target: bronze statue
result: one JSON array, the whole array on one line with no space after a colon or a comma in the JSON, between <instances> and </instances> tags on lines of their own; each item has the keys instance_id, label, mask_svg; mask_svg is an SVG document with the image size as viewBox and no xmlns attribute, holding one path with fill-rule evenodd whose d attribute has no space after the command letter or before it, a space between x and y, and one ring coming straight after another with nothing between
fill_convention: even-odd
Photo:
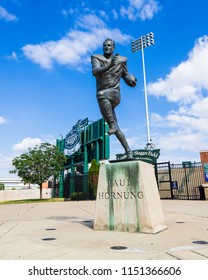
<instances>
[{"instance_id":1,"label":"bronze statue","mask_svg":"<svg viewBox=\"0 0 208 280\"><path fill-rule=\"evenodd\" d=\"M132 75L129 74L127 68L127 58L119 55L119 54L114 55L115 43L113 40L108 38L104 41L103 46L104 55L99 54L91 56L92 68L92 73L96 78L97 98L100 110L103 117L108 124L109 128L108 135L115 134L118 139L124 148L128 159L132 159L132 152L123 133L119 128L115 111L116 106L120 103L120 82L121 76L127 84L132 87L136 86L137 79Z\"/></svg>"}]
</instances>

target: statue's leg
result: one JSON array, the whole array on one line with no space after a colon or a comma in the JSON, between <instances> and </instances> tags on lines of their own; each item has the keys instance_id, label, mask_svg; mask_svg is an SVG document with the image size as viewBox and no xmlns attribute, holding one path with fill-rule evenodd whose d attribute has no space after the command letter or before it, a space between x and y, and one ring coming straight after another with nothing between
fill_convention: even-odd
<instances>
[{"instance_id":1,"label":"statue's leg","mask_svg":"<svg viewBox=\"0 0 208 280\"><path fill-rule=\"evenodd\" d=\"M125 137L125 136L118 126L117 126L118 128L115 134L118 139L124 148L127 155L128 160L129 159L132 159L133 157L132 152Z\"/></svg>"},{"instance_id":2,"label":"statue's leg","mask_svg":"<svg viewBox=\"0 0 208 280\"><path fill-rule=\"evenodd\" d=\"M113 108L112 110L112 105L110 101L106 98L104 99L98 99L98 103L100 108L101 113L103 117L108 124L109 125L109 129L108 133L109 135L112 134L116 133L117 129L117 120L115 120L115 114Z\"/></svg>"},{"instance_id":3,"label":"statue's leg","mask_svg":"<svg viewBox=\"0 0 208 280\"><path fill-rule=\"evenodd\" d=\"M114 109L120 102L120 91L116 89L112 88L110 88L108 89L102 90L98 92L97 93L97 98L101 113L104 119L105 119L109 126L109 130L108 133L109 135L114 134L115 134L118 128L117 127L117 119L115 114Z\"/></svg>"},{"instance_id":4,"label":"statue's leg","mask_svg":"<svg viewBox=\"0 0 208 280\"><path fill-rule=\"evenodd\" d=\"M130 149L127 141L124 134L123 133L120 129L117 122L117 118L114 110L117 105L119 104L120 100L120 95L119 91L115 90L104 90L106 91L101 91L97 94L97 98L101 113L103 117L108 124L109 125L109 129L108 134L115 134L117 138L120 142L121 144L124 148L127 155L127 158L133 158L131 149Z\"/></svg>"}]
</instances>

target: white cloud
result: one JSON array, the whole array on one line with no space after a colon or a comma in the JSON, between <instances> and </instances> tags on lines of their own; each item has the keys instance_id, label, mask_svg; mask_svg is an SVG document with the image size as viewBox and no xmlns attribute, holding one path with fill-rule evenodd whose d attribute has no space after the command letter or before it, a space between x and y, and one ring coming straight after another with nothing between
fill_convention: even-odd
<instances>
[{"instance_id":1,"label":"white cloud","mask_svg":"<svg viewBox=\"0 0 208 280\"><path fill-rule=\"evenodd\" d=\"M86 30L92 31L98 29L104 29L106 26L105 22L99 17L93 14L87 14L78 18L76 21L77 26L82 28Z\"/></svg>"},{"instance_id":2,"label":"white cloud","mask_svg":"<svg viewBox=\"0 0 208 280\"><path fill-rule=\"evenodd\" d=\"M153 126L158 127L162 127L177 128L178 133L185 133L189 131L199 131L203 132L205 129L207 125L207 118L202 118L188 115L184 114L180 114L180 113L176 111L171 111L173 112L169 112L166 116L162 117L161 115L154 113L151 116L151 122Z\"/></svg>"},{"instance_id":3,"label":"white cloud","mask_svg":"<svg viewBox=\"0 0 208 280\"><path fill-rule=\"evenodd\" d=\"M208 149L208 135L206 132L207 122L207 118L196 117L192 115L181 114L179 111L170 111L165 117L155 113L151 115L151 122L153 130L157 132L154 134L153 141L156 146L161 149L163 155L161 160L169 161L177 163L179 162L179 158L183 160L199 161L199 151Z\"/></svg>"},{"instance_id":4,"label":"white cloud","mask_svg":"<svg viewBox=\"0 0 208 280\"><path fill-rule=\"evenodd\" d=\"M175 102L179 102L182 104L190 104L198 101L203 98L204 91L207 92L208 88L208 81L207 77L208 67L208 59L207 61L208 53L208 36L205 36L198 39L195 44L193 49L188 55L188 59L177 66L171 69L171 73L167 75L165 79L159 78L157 82L151 83L148 86L148 93L160 97L165 97L168 101Z\"/></svg>"},{"instance_id":5,"label":"white cloud","mask_svg":"<svg viewBox=\"0 0 208 280\"><path fill-rule=\"evenodd\" d=\"M135 21L139 18L142 20L152 19L156 13L160 10L160 7L158 2L154 0L129 0L129 3L127 7L121 6L120 13L122 17L126 17L130 20Z\"/></svg>"},{"instance_id":6,"label":"white cloud","mask_svg":"<svg viewBox=\"0 0 208 280\"><path fill-rule=\"evenodd\" d=\"M76 26L82 29L82 30L75 29L68 32L64 37L57 41L49 41L45 42L35 45L29 44L23 47L22 49L26 57L36 63L40 65L41 67L49 70L53 68L54 63L57 63L61 65L67 65L74 68L79 69L85 65L89 63L89 54L98 48L103 42L106 37L113 37L115 41L122 44L130 41L131 37L128 35L124 34L118 29L109 29L103 21L95 15L87 15L76 21ZM86 27L88 28L86 31Z\"/></svg>"},{"instance_id":7,"label":"white cloud","mask_svg":"<svg viewBox=\"0 0 208 280\"><path fill-rule=\"evenodd\" d=\"M186 111L189 111L192 115L197 116L199 117L208 119L208 97L206 97L198 101L193 104L192 104L191 108L190 108Z\"/></svg>"},{"instance_id":8,"label":"white cloud","mask_svg":"<svg viewBox=\"0 0 208 280\"><path fill-rule=\"evenodd\" d=\"M3 124L7 124L8 122L4 117L0 116L0 125Z\"/></svg>"},{"instance_id":9,"label":"white cloud","mask_svg":"<svg viewBox=\"0 0 208 280\"><path fill-rule=\"evenodd\" d=\"M100 10L99 13L102 18L106 20L108 20L109 19L108 15L104 10Z\"/></svg>"},{"instance_id":10,"label":"white cloud","mask_svg":"<svg viewBox=\"0 0 208 280\"><path fill-rule=\"evenodd\" d=\"M65 17L66 17L70 16L74 14L74 10L72 9L67 9L69 10L63 9L61 12L61 14Z\"/></svg>"},{"instance_id":11,"label":"white cloud","mask_svg":"<svg viewBox=\"0 0 208 280\"><path fill-rule=\"evenodd\" d=\"M2 19L6 21L16 21L17 19L17 17L15 15L11 14L4 8L0 6L0 19Z\"/></svg>"},{"instance_id":12,"label":"white cloud","mask_svg":"<svg viewBox=\"0 0 208 280\"><path fill-rule=\"evenodd\" d=\"M142 8L140 13L140 17L142 20L151 19L152 19L155 14L156 13L157 13L159 9L158 4L159 3L153 0L148 0L150 1L146 1L146 2Z\"/></svg>"},{"instance_id":13,"label":"white cloud","mask_svg":"<svg viewBox=\"0 0 208 280\"><path fill-rule=\"evenodd\" d=\"M13 145L12 149L14 150L12 151L19 152L24 152L28 150L28 148L32 148L36 146L36 145L40 145L42 142L43 141L39 138L35 137L35 138L28 137L23 139L22 140L22 141L18 143Z\"/></svg>"},{"instance_id":14,"label":"white cloud","mask_svg":"<svg viewBox=\"0 0 208 280\"><path fill-rule=\"evenodd\" d=\"M39 144L44 143L46 142L55 145L56 141L53 136L49 135L44 135L40 138L36 137L32 138L33 137L27 137L23 139L18 143L14 144L12 148L14 152L24 152L28 151L28 148L33 148L37 145L41 145Z\"/></svg>"},{"instance_id":15,"label":"white cloud","mask_svg":"<svg viewBox=\"0 0 208 280\"><path fill-rule=\"evenodd\" d=\"M179 152L179 150L182 154L186 154L186 152L191 152L199 154L199 150L207 149L207 138L204 134L203 132L195 133L191 131L186 133L186 132L181 133L177 131L176 132L172 132L168 133L158 134L156 138L157 140L157 147L161 148L161 150L168 151L169 153L169 160L171 157L171 155L174 155L175 151Z\"/></svg>"},{"instance_id":16,"label":"white cloud","mask_svg":"<svg viewBox=\"0 0 208 280\"><path fill-rule=\"evenodd\" d=\"M112 10L113 18L117 20L118 18L118 14L116 10L114 9Z\"/></svg>"},{"instance_id":17,"label":"white cloud","mask_svg":"<svg viewBox=\"0 0 208 280\"><path fill-rule=\"evenodd\" d=\"M154 138L157 143L157 146L161 148L166 156L166 158L172 159L176 159L178 156L183 155L183 161L186 156L195 155L195 157L189 160L199 160L199 151L208 149L208 136L207 132L208 112L208 81L207 77L208 67L208 36L203 36L197 40L192 50L188 55L188 59L177 66L171 69L171 71L164 79L160 78L157 82L148 85L148 93L157 97L165 97L168 102L174 102L176 106L174 111L172 110L165 115L154 113L151 116L151 124L154 131L156 131Z\"/></svg>"},{"instance_id":18,"label":"white cloud","mask_svg":"<svg viewBox=\"0 0 208 280\"><path fill-rule=\"evenodd\" d=\"M11 54L11 55L4 56L5 59L10 60L18 60L18 58L15 52L13 51Z\"/></svg>"}]
</instances>

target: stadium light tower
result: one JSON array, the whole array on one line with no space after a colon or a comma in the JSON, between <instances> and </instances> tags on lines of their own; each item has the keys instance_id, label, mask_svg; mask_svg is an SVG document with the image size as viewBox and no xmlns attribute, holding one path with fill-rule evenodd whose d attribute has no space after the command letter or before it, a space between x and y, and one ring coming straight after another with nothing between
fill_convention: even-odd
<instances>
[{"instance_id":1,"label":"stadium light tower","mask_svg":"<svg viewBox=\"0 0 208 280\"><path fill-rule=\"evenodd\" d=\"M143 36L142 36L136 40L131 42L132 46L132 52L136 52L140 50L142 51L142 59L143 71L144 87L145 101L146 117L147 135L147 143L146 148L148 149L152 149L154 145L151 143L152 141L150 137L149 115L148 110L147 88L146 83L145 61L144 58L144 48L151 46L153 43L154 45L154 36L153 32L151 32L147 34Z\"/></svg>"}]
</instances>

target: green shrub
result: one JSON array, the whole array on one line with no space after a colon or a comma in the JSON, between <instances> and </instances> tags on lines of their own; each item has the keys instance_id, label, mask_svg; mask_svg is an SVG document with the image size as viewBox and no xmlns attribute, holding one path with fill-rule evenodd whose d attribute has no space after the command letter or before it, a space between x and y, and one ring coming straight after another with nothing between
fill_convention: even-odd
<instances>
[{"instance_id":1,"label":"green shrub","mask_svg":"<svg viewBox=\"0 0 208 280\"><path fill-rule=\"evenodd\" d=\"M0 190L4 190L5 188L5 187L3 183L0 183Z\"/></svg>"},{"instance_id":2,"label":"green shrub","mask_svg":"<svg viewBox=\"0 0 208 280\"><path fill-rule=\"evenodd\" d=\"M71 200L88 200L89 198L89 197L88 193L84 192L75 192L71 194Z\"/></svg>"},{"instance_id":3,"label":"green shrub","mask_svg":"<svg viewBox=\"0 0 208 280\"><path fill-rule=\"evenodd\" d=\"M89 168L88 175L88 184L89 188L92 193L94 198L96 198L97 192L98 182L98 178L100 166L100 162L99 164L95 159L92 159L91 163L91 167Z\"/></svg>"}]
</instances>

